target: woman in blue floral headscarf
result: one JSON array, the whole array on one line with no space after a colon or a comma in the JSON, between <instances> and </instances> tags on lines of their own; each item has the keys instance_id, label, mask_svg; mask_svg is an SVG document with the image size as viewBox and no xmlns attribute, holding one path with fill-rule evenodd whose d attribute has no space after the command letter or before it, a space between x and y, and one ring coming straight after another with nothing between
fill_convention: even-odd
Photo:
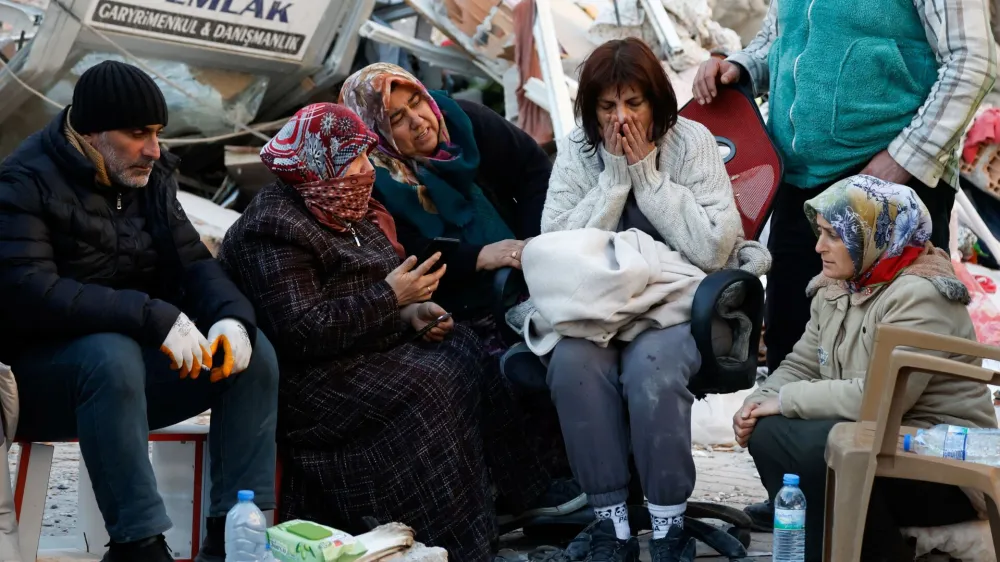
<instances>
[{"instance_id":1,"label":"woman in blue floral headscarf","mask_svg":"<svg viewBox=\"0 0 1000 562\"><path fill-rule=\"evenodd\" d=\"M817 217L824 216L847 248L856 274L844 282L852 293L891 282L899 272L912 263L923 253L931 235L931 222L927 208L911 188L886 182L870 176L858 176L848 181L840 182L806 203L805 212L819 237L820 232Z\"/></svg>"},{"instance_id":2,"label":"woman in blue floral headscarf","mask_svg":"<svg viewBox=\"0 0 1000 562\"><path fill-rule=\"evenodd\" d=\"M976 332L965 305L971 300L965 286L956 278L949 256L929 243L932 227L927 209L911 188L867 176L856 176L837 183L805 204L805 211L818 237L816 249L823 261L823 272L810 283L807 293L812 297L811 317L804 334L788 356L734 416L734 430L739 444L748 445L765 488L772 499L781 487L784 473L798 474L808 502L806 516L806 561L821 560L826 472L824 453L829 432L839 421L857 421L878 324L887 324L976 341ZM900 527L945 525L976 518L976 511L960 488L931 483L877 478L872 491L861 559L912 560L915 554L899 532ZM940 424L989 428L998 426L987 385L923 373L914 373L904 391L905 404L904 425L925 428ZM944 354L955 361L978 364L976 357Z\"/></svg>"}]
</instances>

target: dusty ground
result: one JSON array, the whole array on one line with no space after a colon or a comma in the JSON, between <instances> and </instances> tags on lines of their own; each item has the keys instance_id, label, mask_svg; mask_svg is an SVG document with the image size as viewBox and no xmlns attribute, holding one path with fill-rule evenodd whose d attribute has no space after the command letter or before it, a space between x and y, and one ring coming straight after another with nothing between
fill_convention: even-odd
<instances>
[{"instance_id":1,"label":"dusty ground","mask_svg":"<svg viewBox=\"0 0 1000 562\"><path fill-rule=\"evenodd\" d=\"M736 452L729 450L712 451L696 449L694 453L698 479L692 500L719 503L739 508L764 500L766 494L760 483L753 461L745 451ZM771 550L771 535L764 533L754 533L752 543L748 551L749 559L765 558L770 560ZM528 552L530 549L516 547L523 541L517 532L504 537L502 545L512 546L511 550L518 552ZM704 545L699 544L698 558L704 560L726 560ZM645 562L649 560L646 550L648 536L644 536L639 538L643 549L641 560Z\"/></svg>"},{"instance_id":2,"label":"dusty ground","mask_svg":"<svg viewBox=\"0 0 1000 562\"><path fill-rule=\"evenodd\" d=\"M52 469L50 477L46 508L43 520L43 536L65 536L71 534L76 525L76 515L79 451L79 447L76 443L56 444L54 455ZM8 458L12 479L16 477L16 464L18 452L18 448L15 444Z\"/></svg>"},{"instance_id":3,"label":"dusty ground","mask_svg":"<svg viewBox=\"0 0 1000 562\"><path fill-rule=\"evenodd\" d=\"M692 500L708 501L741 507L764 499L764 491L760 484L752 460L746 452L694 450L695 460L698 471L698 481ZM78 444L60 444L56 447L44 521L43 536L66 536L73 533L76 523ZM770 556L770 534L756 535L750 550L751 556ZM13 473L16 460L16 447L8 459ZM704 548L699 552L699 556L711 556L712 552ZM51 558L47 562L56 562L61 559ZM517 537L507 537L512 541Z\"/></svg>"}]
</instances>

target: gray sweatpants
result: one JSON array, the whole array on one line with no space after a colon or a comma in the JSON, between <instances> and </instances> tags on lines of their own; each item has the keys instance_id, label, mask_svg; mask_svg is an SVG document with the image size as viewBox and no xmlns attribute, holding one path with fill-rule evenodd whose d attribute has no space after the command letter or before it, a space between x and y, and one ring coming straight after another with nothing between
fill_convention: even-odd
<instances>
[{"instance_id":1,"label":"gray sweatpants","mask_svg":"<svg viewBox=\"0 0 1000 562\"><path fill-rule=\"evenodd\" d=\"M634 455L645 495L652 504L671 506L685 503L693 491L696 475L691 449L691 409L694 398L687 386L690 379L701 367L701 357L687 323L662 330L647 330L629 344L612 344L605 349L583 339L562 339L555 348L549 362L547 382L558 413L571 468L593 507L604 507L626 502L629 479L628 458L630 450Z\"/></svg>"}]
</instances>

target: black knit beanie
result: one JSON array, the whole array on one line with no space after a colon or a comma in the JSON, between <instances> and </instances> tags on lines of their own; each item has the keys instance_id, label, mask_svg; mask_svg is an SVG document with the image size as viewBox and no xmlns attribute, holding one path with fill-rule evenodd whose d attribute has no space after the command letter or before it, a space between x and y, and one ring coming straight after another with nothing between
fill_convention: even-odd
<instances>
[{"instance_id":1,"label":"black knit beanie","mask_svg":"<svg viewBox=\"0 0 1000 562\"><path fill-rule=\"evenodd\" d=\"M74 90L71 115L71 125L81 135L123 129L138 129L153 125L167 125L168 112L166 102L161 90L149 75L139 68L125 63L108 60L88 69L80 78Z\"/></svg>"}]
</instances>

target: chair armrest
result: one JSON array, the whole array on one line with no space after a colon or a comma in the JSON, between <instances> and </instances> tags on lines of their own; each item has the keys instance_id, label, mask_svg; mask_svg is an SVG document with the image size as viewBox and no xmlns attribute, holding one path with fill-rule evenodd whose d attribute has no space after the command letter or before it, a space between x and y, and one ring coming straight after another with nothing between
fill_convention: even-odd
<instances>
[{"instance_id":1,"label":"chair armrest","mask_svg":"<svg viewBox=\"0 0 1000 562\"><path fill-rule=\"evenodd\" d=\"M758 278L745 271L736 269L727 269L710 274L703 279L694 296L692 307L691 330L702 359L702 365L692 386L705 393L727 393L750 388L753 384L757 366L757 353L764 308L764 289ZM725 291L738 283L743 283L743 303L736 308L746 314L752 324L747 357L737 364L729 360L723 365L715 355L712 343L712 323L717 314L717 307Z\"/></svg>"},{"instance_id":2,"label":"chair armrest","mask_svg":"<svg viewBox=\"0 0 1000 562\"><path fill-rule=\"evenodd\" d=\"M880 398L891 390L890 382L879 379L879 374L889 372L893 354L901 348L917 349L926 352L936 352L946 354L972 356L1000 361L1000 348L982 344L968 339L931 333L915 329L887 324L879 324L876 329L872 354L869 364L859 421L874 421L878 412Z\"/></svg>"},{"instance_id":3,"label":"chair armrest","mask_svg":"<svg viewBox=\"0 0 1000 562\"><path fill-rule=\"evenodd\" d=\"M507 310L517 304L522 297L528 295L528 290L522 270L507 267L499 269L495 273L493 283L493 294L492 303L494 320L504 343L510 346L523 340L507 324L505 318Z\"/></svg>"},{"instance_id":4,"label":"chair armrest","mask_svg":"<svg viewBox=\"0 0 1000 562\"><path fill-rule=\"evenodd\" d=\"M880 324L877 328L874 340L874 353L881 351L890 353L898 347L908 347L926 351L969 356L1000 361L1000 348L957 337L937 334L919 330L887 324Z\"/></svg>"},{"instance_id":5,"label":"chair armrest","mask_svg":"<svg viewBox=\"0 0 1000 562\"><path fill-rule=\"evenodd\" d=\"M1000 384L1000 373L958 361L915 351L897 349L892 352L889 361L889 367L884 373L881 388L889 389L889 392L880 392L878 399L879 403L875 429L875 447L879 449L882 455L893 456L896 452L896 442L903 419L903 394L910 376L915 373L926 373L986 384ZM877 371L868 375L880 376ZM868 394L868 387L866 383L864 392Z\"/></svg>"}]
</instances>

